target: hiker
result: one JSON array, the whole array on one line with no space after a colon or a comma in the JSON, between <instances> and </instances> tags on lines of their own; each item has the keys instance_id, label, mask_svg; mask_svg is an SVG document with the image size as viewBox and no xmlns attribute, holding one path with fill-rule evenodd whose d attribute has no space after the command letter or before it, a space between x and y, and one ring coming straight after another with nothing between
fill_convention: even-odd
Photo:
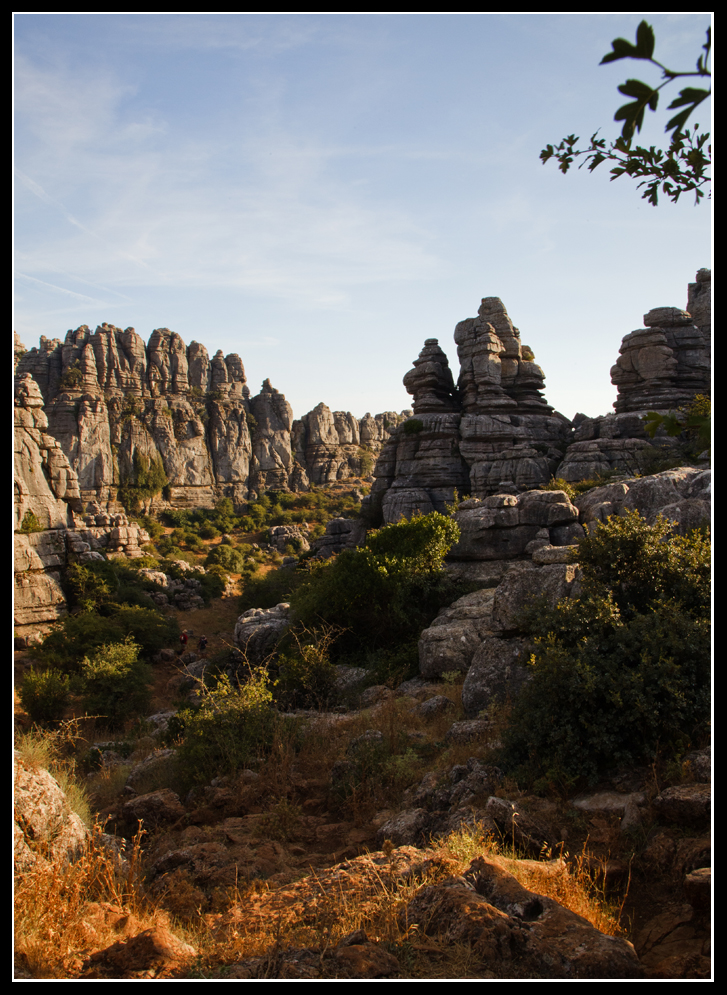
<instances>
[{"instance_id":1,"label":"hiker","mask_svg":"<svg viewBox=\"0 0 727 995\"><path fill-rule=\"evenodd\" d=\"M206 635L202 635L198 642L198 651L203 654L206 649L208 641Z\"/></svg>"},{"instance_id":2,"label":"hiker","mask_svg":"<svg viewBox=\"0 0 727 995\"><path fill-rule=\"evenodd\" d=\"M185 651L187 646L188 640L187 630L183 630L183 631L180 637L180 641L181 647L179 651L180 656Z\"/></svg>"}]
</instances>

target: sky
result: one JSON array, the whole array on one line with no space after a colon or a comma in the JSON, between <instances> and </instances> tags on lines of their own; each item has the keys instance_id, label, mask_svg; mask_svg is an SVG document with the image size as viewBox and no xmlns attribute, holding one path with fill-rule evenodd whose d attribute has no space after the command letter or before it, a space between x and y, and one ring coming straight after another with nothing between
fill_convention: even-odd
<instances>
[{"instance_id":1,"label":"sky","mask_svg":"<svg viewBox=\"0 0 727 995\"><path fill-rule=\"evenodd\" d=\"M656 30L655 58L677 72L694 70L711 14L56 14L20 13L14 16L15 330L27 348L83 325L133 326L146 341L158 326L242 359L253 395L266 377L287 397L297 418L320 403L358 416L411 406L401 381L428 338L438 338L457 377L454 326L476 313L482 296L499 296L545 373L546 401L566 416L607 414L617 396L609 375L624 334L641 327L644 313L656 306L686 307L687 286L699 268L712 265L712 206L689 195L651 207L628 177L611 182L607 164L561 174L554 162L540 163L539 150L571 134L615 139L621 133L613 114L627 99L616 90L628 77L660 83L659 68L629 59L599 66L617 36L633 41L642 17ZM647 112L638 144L664 146L668 103L690 79L668 85L656 113ZM689 120L710 131L711 100Z\"/></svg>"}]
</instances>

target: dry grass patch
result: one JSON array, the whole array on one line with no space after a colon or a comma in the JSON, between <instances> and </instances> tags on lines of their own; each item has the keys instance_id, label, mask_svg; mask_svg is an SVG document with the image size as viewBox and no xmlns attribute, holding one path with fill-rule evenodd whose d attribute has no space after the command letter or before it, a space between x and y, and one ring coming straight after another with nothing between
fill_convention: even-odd
<instances>
[{"instance_id":1,"label":"dry grass patch","mask_svg":"<svg viewBox=\"0 0 727 995\"><path fill-rule=\"evenodd\" d=\"M129 848L117 855L103 845L102 827L96 825L84 854L74 863L51 865L39 862L34 869L15 879L15 964L35 978L64 978L78 976L87 957L117 941L121 935L128 935L153 926L168 926L168 919L143 897L140 881L140 837L136 838Z\"/></svg>"}]
</instances>

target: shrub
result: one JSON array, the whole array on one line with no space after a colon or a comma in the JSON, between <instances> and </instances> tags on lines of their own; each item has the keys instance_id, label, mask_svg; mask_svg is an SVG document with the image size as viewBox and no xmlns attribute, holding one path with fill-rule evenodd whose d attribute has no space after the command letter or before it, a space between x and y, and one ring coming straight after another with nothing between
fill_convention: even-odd
<instances>
[{"instance_id":1,"label":"shrub","mask_svg":"<svg viewBox=\"0 0 727 995\"><path fill-rule=\"evenodd\" d=\"M685 456L696 457L701 451L709 448L711 443L711 400L707 396L700 394L695 396L690 404L680 407L676 412L672 411L665 415L661 415L653 411L642 417L647 434L653 439L658 429L663 427L667 435L672 438L684 437L683 450Z\"/></svg>"},{"instance_id":2,"label":"shrub","mask_svg":"<svg viewBox=\"0 0 727 995\"><path fill-rule=\"evenodd\" d=\"M581 597L566 600L550 611L537 603L522 615L522 629L535 638L535 650L530 659L531 677L515 703L505 741L507 762L520 769L521 776L570 789L582 780L593 784L604 770L619 764L653 760L658 751L674 752L703 733L710 714L709 538L697 532L686 538L671 535L671 524L660 519L651 527L635 512L623 518L614 516L581 541L576 557L583 571Z\"/></svg>"},{"instance_id":3,"label":"shrub","mask_svg":"<svg viewBox=\"0 0 727 995\"><path fill-rule=\"evenodd\" d=\"M24 516L20 527L18 531L23 534L29 534L44 531L44 528L33 511L29 509L26 512Z\"/></svg>"},{"instance_id":4,"label":"shrub","mask_svg":"<svg viewBox=\"0 0 727 995\"><path fill-rule=\"evenodd\" d=\"M272 706L273 696L268 684L268 675L264 669L251 671L248 682L236 688L226 676L222 676L213 690L200 685L202 704L197 710L187 709L177 714L176 728L184 738L177 749L181 776L191 784L207 783L219 774L231 775L268 753L283 721Z\"/></svg>"},{"instance_id":5,"label":"shrub","mask_svg":"<svg viewBox=\"0 0 727 995\"><path fill-rule=\"evenodd\" d=\"M330 659L330 648L341 633L337 627L328 624L311 630L302 627L292 631L287 649L283 649L278 658L278 678L275 695L278 702L287 707L321 707L330 701L337 675L336 670ZM290 642L296 643L294 648Z\"/></svg>"},{"instance_id":6,"label":"shrub","mask_svg":"<svg viewBox=\"0 0 727 995\"><path fill-rule=\"evenodd\" d=\"M128 719L144 712L149 703L151 674L150 668L139 661L140 647L129 638L122 643L104 645L89 657L84 657L80 669L83 684L82 701L86 714L103 716L110 727L117 728Z\"/></svg>"},{"instance_id":7,"label":"shrub","mask_svg":"<svg viewBox=\"0 0 727 995\"><path fill-rule=\"evenodd\" d=\"M123 477L118 493L119 498L124 506L132 510L136 509L142 501L148 499L161 492L169 482L166 474L161 456L152 457L145 455L137 449L133 453L132 471Z\"/></svg>"},{"instance_id":8,"label":"shrub","mask_svg":"<svg viewBox=\"0 0 727 995\"><path fill-rule=\"evenodd\" d=\"M386 527L371 535L365 547L342 552L335 560L313 565L307 580L292 592L290 599L297 619L310 629L322 622L346 628L336 645L337 657L347 653L361 655L380 650L388 654L396 653L404 643L416 642L419 634L441 608L456 597L454 586L440 570L444 555L460 535L455 522L443 515L434 513Z\"/></svg>"},{"instance_id":9,"label":"shrub","mask_svg":"<svg viewBox=\"0 0 727 995\"><path fill-rule=\"evenodd\" d=\"M238 549L229 545L218 545L211 550L205 560L205 567L218 566L227 571L234 573L242 573L245 568L245 555Z\"/></svg>"},{"instance_id":10,"label":"shrub","mask_svg":"<svg viewBox=\"0 0 727 995\"><path fill-rule=\"evenodd\" d=\"M404 422L401 427L403 432L408 435L417 434L423 431L424 425L420 419L412 418Z\"/></svg>"},{"instance_id":11,"label":"shrub","mask_svg":"<svg viewBox=\"0 0 727 995\"><path fill-rule=\"evenodd\" d=\"M43 659L67 672L76 672L83 656L93 652L105 644L120 643L128 636L138 643L144 655L149 659L163 647L176 645L179 637L179 626L174 616L166 616L154 609L134 606L128 607L114 606L113 613L105 616L93 611L64 618L45 639L39 651Z\"/></svg>"},{"instance_id":12,"label":"shrub","mask_svg":"<svg viewBox=\"0 0 727 995\"><path fill-rule=\"evenodd\" d=\"M60 388L72 390L79 389L83 383L83 373L80 364L80 360L76 359L73 363L66 368L60 379Z\"/></svg>"},{"instance_id":13,"label":"shrub","mask_svg":"<svg viewBox=\"0 0 727 995\"><path fill-rule=\"evenodd\" d=\"M51 722L62 718L64 711L70 700L71 690L69 676L55 669L51 668L44 671L31 670L25 677L19 691L20 701L33 722L38 723Z\"/></svg>"},{"instance_id":14,"label":"shrub","mask_svg":"<svg viewBox=\"0 0 727 995\"><path fill-rule=\"evenodd\" d=\"M444 558L454 544L459 540L460 534L459 526L447 516L434 512L427 515L416 514L410 521L386 526L368 535L366 545L376 556L388 561L393 558L403 569L416 573L432 573L441 570Z\"/></svg>"}]
</instances>

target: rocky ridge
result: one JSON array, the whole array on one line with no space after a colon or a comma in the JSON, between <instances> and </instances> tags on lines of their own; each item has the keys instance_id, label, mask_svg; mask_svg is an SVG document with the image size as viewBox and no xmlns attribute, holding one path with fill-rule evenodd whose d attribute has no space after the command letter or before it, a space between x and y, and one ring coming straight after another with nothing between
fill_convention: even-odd
<instances>
[{"instance_id":1,"label":"rocky ridge","mask_svg":"<svg viewBox=\"0 0 727 995\"><path fill-rule=\"evenodd\" d=\"M149 505L149 472L155 471L156 494L165 488L166 502L173 507L210 507L224 496L241 505L269 489L304 490L312 483L327 483L368 472L391 429L409 414L389 412L357 419L347 412L332 412L323 403L297 422L284 395L265 380L259 394L251 396L242 362L237 354L210 356L203 345L193 340L187 347L179 335L165 328L155 329L146 345L133 328L121 329L104 322L92 332L87 325L68 331L65 340L41 338L39 347L27 350L16 340L17 376L25 381L28 373L37 385L36 397L44 408L48 430L77 476L79 499L94 512L122 510L119 500L132 495Z\"/></svg>"}]
</instances>

